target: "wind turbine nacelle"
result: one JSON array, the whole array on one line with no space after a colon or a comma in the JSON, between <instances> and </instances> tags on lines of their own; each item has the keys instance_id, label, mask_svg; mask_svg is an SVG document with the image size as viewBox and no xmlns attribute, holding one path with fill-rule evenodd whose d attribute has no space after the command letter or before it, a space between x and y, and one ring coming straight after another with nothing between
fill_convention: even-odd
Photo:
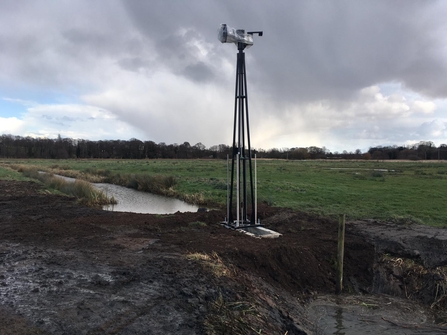
<instances>
[{"instance_id":1,"label":"wind turbine nacelle","mask_svg":"<svg viewBox=\"0 0 447 335\"><path fill-rule=\"evenodd\" d=\"M241 43L247 46L247 47L253 45L253 34L251 33L246 33L245 30L241 29L237 29L230 27L223 23L218 31L218 39L223 43L235 43L237 46L240 42Z\"/></svg>"}]
</instances>

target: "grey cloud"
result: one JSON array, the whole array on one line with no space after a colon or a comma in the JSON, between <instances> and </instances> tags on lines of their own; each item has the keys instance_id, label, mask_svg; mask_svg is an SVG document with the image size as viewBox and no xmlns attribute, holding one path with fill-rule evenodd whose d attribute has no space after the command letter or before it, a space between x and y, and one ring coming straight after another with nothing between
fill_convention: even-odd
<instances>
[{"instance_id":1,"label":"grey cloud","mask_svg":"<svg viewBox=\"0 0 447 335\"><path fill-rule=\"evenodd\" d=\"M153 63L147 60L143 59L139 57L127 57L117 61L120 66L120 67L128 71L134 72L138 72L141 70L148 69L151 65L155 65Z\"/></svg>"},{"instance_id":2,"label":"grey cloud","mask_svg":"<svg viewBox=\"0 0 447 335\"><path fill-rule=\"evenodd\" d=\"M158 41L156 45L156 49L159 53L158 62L166 66L169 66L174 73L178 73L195 82L203 82L212 80L215 76L212 67L208 64L200 60L201 52L198 46L193 43L195 39L201 40L201 35L192 30L188 30L182 34L176 32Z\"/></svg>"},{"instance_id":3,"label":"grey cloud","mask_svg":"<svg viewBox=\"0 0 447 335\"><path fill-rule=\"evenodd\" d=\"M188 45L188 41L191 34L185 34L185 36L181 36L174 32L165 38L158 40L155 48L158 53L159 57L158 58L160 63L167 63L171 66L175 68L181 67L189 63L194 60L195 52L195 48Z\"/></svg>"},{"instance_id":4,"label":"grey cloud","mask_svg":"<svg viewBox=\"0 0 447 335\"><path fill-rule=\"evenodd\" d=\"M366 129L362 136L379 140L386 137L386 131L408 137L410 133L431 135L430 131L400 128L401 132L396 131L398 124L386 127L379 123L368 126L358 125L365 120L359 95L360 89L382 83L401 83L404 88L428 97L447 98L447 62L445 40L447 6L441 1L399 0L341 0L301 1L287 0L280 2L226 0L197 0L107 1L107 6L102 2L83 1L49 2L40 1L27 2L5 1L0 12L0 88L11 87L38 90L76 97L87 95L102 95L105 100L97 100L101 109L121 91L127 89L134 94L133 101L138 103L144 88L153 89L157 86L149 75L157 70L160 79L187 78L192 87L210 86L214 92L233 92L237 48L233 45L223 45L217 39L217 30L221 23L249 30L264 30L264 37L255 37L255 45L246 51L248 85L251 98L261 98L259 105L262 113L276 116L286 124L291 113L297 114L318 131L318 119L312 114L314 110L306 111L306 104L327 104L332 114L337 114L337 121L346 128L343 121L352 118L359 122L356 129L350 130L351 138L359 137L358 129ZM127 108L129 102L123 99L126 108L115 114L130 124L139 112L138 107ZM178 113L184 110L172 112L171 99L157 107L164 113ZM169 89L175 86L168 94L182 96L178 85L163 84ZM360 107L349 115L343 112L355 104ZM325 115L322 111L318 118L325 117L335 119L334 115ZM206 57L197 42L206 47ZM216 113L220 113L221 106L215 106ZM161 134L166 133L162 127L157 127ZM379 125L379 130L372 129L373 125ZM275 106L269 110L264 105ZM339 137L345 131L341 127ZM232 113L232 102L228 110Z\"/></svg>"},{"instance_id":5,"label":"grey cloud","mask_svg":"<svg viewBox=\"0 0 447 335\"><path fill-rule=\"evenodd\" d=\"M155 1L148 5L142 2L125 2L124 6L135 24L144 34L152 36L161 43L160 55L168 62L173 61L172 55L166 55L167 50L177 50L176 60L188 62L190 55L182 42L171 36L180 27L193 27L212 43L216 45L216 54L234 57L229 46L221 46L216 38L216 31L221 22L240 28L265 30L264 37L255 38L255 45L247 51L247 73L253 81L253 88L287 103L292 103L322 99L343 100L351 98L360 89L383 82L396 81L404 83L408 88L432 97L445 97L447 93L447 63L444 59L442 35L435 35L441 27L446 27L442 21L447 9L438 6L438 2L411 1L346 1L278 2L261 3L254 1L231 1L221 2L195 1L193 7L182 1Z\"/></svg>"},{"instance_id":6,"label":"grey cloud","mask_svg":"<svg viewBox=\"0 0 447 335\"><path fill-rule=\"evenodd\" d=\"M96 55L110 54L118 49L115 43L116 41L111 40L110 32L100 32L91 31L85 28L78 28L74 29L69 29L60 33L65 40L65 45L61 43L61 47L65 47L67 52L78 54L82 52L93 53ZM64 51L63 49L60 51Z\"/></svg>"},{"instance_id":7,"label":"grey cloud","mask_svg":"<svg viewBox=\"0 0 447 335\"><path fill-rule=\"evenodd\" d=\"M279 22L266 21L265 35L253 49L253 55L257 60L256 78L264 90L273 89L273 95L281 96L290 101L306 101L320 99L349 99L355 91L368 86L389 81L402 81L411 89L432 96L438 96L441 91L447 92L446 62L438 56L443 41L433 36L433 31L438 28L434 16L442 17L441 12L436 13L426 2L408 1L403 2L375 1L323 1L321 2L299 2L286 8L283 6L271 7L272 17L283 17ZM427 60L428 65L420 64L419 59Z\"/></svg>"},{"instance_id":8,"label":"grey cloud","mask_svg":"<svg viewBox=\"0 0 447 335\"><path fill-rule=\"evenodd\" d=\"M213 1L197 0L193 2L155 0L150 2L136 1L108 2L108 6L87 2L72 2L65 6L54 4L43 7L37 3L30 9L7 2L10 12L25 12L18 21L6 20L4 24L16 26L25 22L42 22L43 31L37 23L37 39L31 23L27 34L21 28L12 36L0 35L2 51L22 60L17 69L21 77L47 84L62 85L69 75L74 81L81 69L93 69L105 59L114 59L123 68L130 71L161 65L194 81L213 80L218 83L219 76L211 65L223 58L235 63L235 46L222 45L217 41L216 30L222 22L239 28L264 30L264 37L255 39L255 45L247 51L247 71L255 89L285 104L322 99L343 100L351 98L356 90L382 82L395 81L404 83L408 88L432 97L445 97L447 93L447 69L441 32L446 27L443 21L447 10L438 3L412 0L391 2L386 0L360 1L355 0L299 2L293 1L260 3L256 1ZM207 61L198 62L193 45L188 44L196 33L213 47ZM154 55L156 62L145 63L150 54ZM185 36L178 35L179 29L187 29Z\"/></svg>"},{"instance_id":9,"label":"grey cloud","mask_svg":"<svg viewBox=\"0 0 447 335\"><path fill-rule=\"evenodd\" d=\"M120 7L118 2L110 0L108 7L97 3L78 1L61 4L57 3L48 4L41 1L36 1L31 3L21 3L15 6L11 13L1 11L0 16L0 44L2 51L0 58L0 70L11 85L49 90L64 90L73 86L83 87L104 58L110 58L127 51L124 36L127 32L122 29L124 22L119 11Z\"/></svg>"},{"instance_id":10,"label":"grey cloud","mask_svg":"<svg viewBox=\"0 0 447 335\"><path fill-rule=\"evenodd\" d=\"M66 116L62 116L60 117L51 115L43 114L40 117L47 120L53 123L57 124L64 125L64 122L74 122L80 120L77 118L70 117Z\"/></svg>"},{"instance_id":11,"label":"grey cloud","mask_svg":"<svg viewBox=\"0 0 447 335\"><path fill-rule=\"evenodd\" d=\"M196 62L198 63L186 66L182 73L184 76L194 81L199 82L206 82L211 81L215 77L213 72L212 71L205 63L201 62Z\"/></svg>"}]
</instances>

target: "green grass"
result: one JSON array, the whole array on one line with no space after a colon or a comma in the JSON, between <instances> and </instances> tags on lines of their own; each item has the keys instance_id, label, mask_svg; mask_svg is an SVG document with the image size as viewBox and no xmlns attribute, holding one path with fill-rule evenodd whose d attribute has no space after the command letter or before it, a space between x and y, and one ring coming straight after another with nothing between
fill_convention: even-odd
<instances>
[{"instance_id":1,"label":"green grass","mask_svg":"<svg viewBox=\"0 0 447 335\"><path fill-rule=\"evenodd\" d=\"M415 222L438 226L447 226L447 163L430 162L321 161L258 160L258 201L281 207L287 207L328 216L346 213L349 219L361 219L370 218L403 222ZM23 164L35 165L52 172L68 175L72 173L83 175L86 179L93 178L112 181L121 178L125 180L145 180L148 185L153 178L169 181L156 184L161 193L201 204L226 205L226 161L216 160L1 160L0 165Z\"/></svg>"},{"instance_id":2,"label":"green grass","mask_svg":"<svg viewBox=\"0 0 447 335\"><path fill-rule=\"evenodd\" d=\"M29 178L28 178L21 173L10 168L0 166L0 180L11 180L24 181L28 181L31 179Z\"/></svg>"}]
</instances>

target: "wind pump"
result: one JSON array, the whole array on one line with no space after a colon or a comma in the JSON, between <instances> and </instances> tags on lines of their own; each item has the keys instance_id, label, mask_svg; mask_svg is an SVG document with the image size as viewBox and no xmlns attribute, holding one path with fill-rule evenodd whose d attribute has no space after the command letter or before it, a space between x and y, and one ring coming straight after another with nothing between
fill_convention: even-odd
<instances>
[{"instance_id":1,"label":"wind pump","mask_svg":"<svg viewBox=\"0 0 447 335\"><path fill-rule=\"evenodd\" d=\"M222 24L218 33L218 39L223 43L234 43L237 47L238 51L237 55L235 96L232 151L231 156L231 177L227 183L227 215L224 224L232 228L240 228L260 224L257 219L256 158L254 168L255 176L253 176L252 154L250 140L249 116L245 56L244 50L253 45L253 35L263 36L263 31L256 31L246 32L242 29L235 29ZM227 161L227 176L229 172L229 158Z\"/></svg>"}]
</instances>

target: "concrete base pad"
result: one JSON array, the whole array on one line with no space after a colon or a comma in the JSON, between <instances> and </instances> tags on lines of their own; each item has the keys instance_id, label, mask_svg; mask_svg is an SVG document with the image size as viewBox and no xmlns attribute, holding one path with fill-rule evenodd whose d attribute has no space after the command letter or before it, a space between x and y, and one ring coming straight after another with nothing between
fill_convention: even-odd
<instances>
[{"instance_id":1,"label":"concrete base pad","mask_svg":"<svg viewBox=\"0 0 447 335\"><path fill-rule=\"evenodd\" d=\"M265 238L277 238L283 234L281 234L275 231L268 229L264 227L256 226L252 226L250 227L245 227L239 228L240 231L254 237Z\"/></svg>"},{"instance_id":2,"label":"concrete base pad","mask_svg":"<svg viewBox=\"0 0 447 335\"><path fill-rule=\"evenodd\" d=\"M227 222L222 222L221 224L227 228L235 229L250 236L260 238L277 238L282 235L283 234L281 234L277 232L266 228L260 225L239 225L239 227L232 225Z\"/></svg>"}]
</instances>

